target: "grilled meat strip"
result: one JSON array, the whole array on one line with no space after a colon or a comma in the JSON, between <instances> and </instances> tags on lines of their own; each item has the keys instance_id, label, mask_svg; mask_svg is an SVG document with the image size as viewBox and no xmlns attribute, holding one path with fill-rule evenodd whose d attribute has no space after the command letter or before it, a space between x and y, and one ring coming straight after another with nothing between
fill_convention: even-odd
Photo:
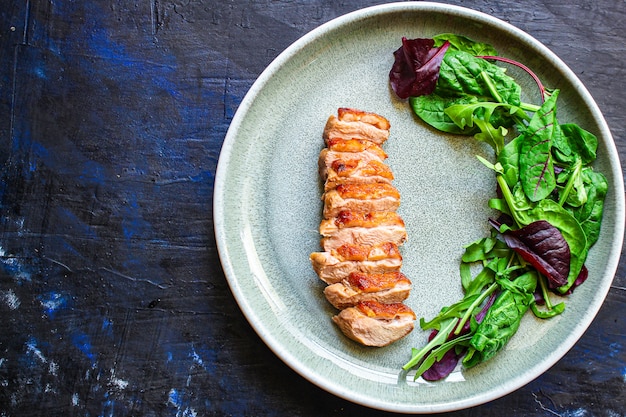
<instances>
[{"instance_id":1,"label":"grilled meat strip","mask_svg":"<svg viewBox=\"0 0 626 417\"><path fill-rule=\"evenodd\" d=\"M394 272L382 273L368 273L356 272L350 273L348 277L340 282L328 286L324 289L324 293L327 299L332 305L341 310L353 306L363 301L375 301L386 304L400 303L408 297L411 289L411 282L405 275L398 271Z\"/></svg>"},{"instance_id":2,"label":"grilled meat strip","mask_svg":"<svg viewBox=\"0 0 626 417\"><path fill-rule=\"evenodd\" d=\"M375 301L361 301L355 306L344 309L332 319L346 336L366 346L382 347L390 344L402 338L412 331L414 327L415 314L409 307L402 303L386 304Z\"/></svg>"},{"instance_id":3,"label":"grilled meat strip","mask_svg":"<svg viewBox=\"0 0 626 417\"><path fill-rule=\"evenodd\" d=\"M400 195L397 189L393 185L386 183L361 183L357 184L343 184L338 186L334 189L326 192L323 197L324 205L323 216L327 219L337 216L340 211L348 210L362 212L373 212L380 211L385 212L396 211L400 203Z\"/></svg>"},{"instance_id":4,"label":"grilled meat strip","mask_svg":"<svg viewBox=\"0 0 626 417\"><path fill-rule=\"evenodd\" d=\"M395 212L377 212L367 213L347 211L340 211L335 218L323 220L320 225L320 233L322 236L321 244L325 251L331 251L347 244L349 245L368 246L373 247L388 242L392 243L399 246L406 240L407 236L405 225L401 217Z\"/></svg>"},{"instance_id":5,"label":"grilled meat strip","mask_svg":"<svg viewBox=\"0 0 626 417\"><path fill-rule=\"evenodd\" d=\"M310 255L310 259L314 269L320 278L328 284L334 284L340 282L353 272L381 273L398 271L402 265L402 258L397 245L391 242L386 242L375 246L365 246L349 244L345 244L337 248L327 252L315 252Z\"/></svg>"},{"instance_id":6,"label":"grilled meat strip","mask_svg":"<svg viewBox=\"0 0 626 417\"><path fill-rule=\"evenodd\" d=\"M375 143L379 145L383 143L388 139L390 125L387 119L376 114L347 108L340 108L338 111L338 116L331 115L328 119L324 130L323 137L328 145L329 139L364 139Z\"/></svg>"}]
</instances>

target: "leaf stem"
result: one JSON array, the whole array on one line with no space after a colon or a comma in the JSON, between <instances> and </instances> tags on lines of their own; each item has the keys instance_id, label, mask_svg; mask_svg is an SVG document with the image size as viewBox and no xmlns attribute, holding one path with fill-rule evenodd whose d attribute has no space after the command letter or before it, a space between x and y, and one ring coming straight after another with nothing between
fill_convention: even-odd
<instances>
[{"instance_id":1,"label":"leaf stem","mask_svg":"<svg viewBox=\"0 0 626 417\"><path fill-rule=\"evenodd\" d=\"M496 177L498 185L499 185L502 192L504 198L506 202L509 207L509 210L514 220L520 228L524 223L519 216L514 203L514 198L502 174L498 174Z\"/></svg>"},{"instance_id":2,"label":"leaf stem","mask_svg":"<svg viewBox=\"0 0 626 417\"><path fill-rule=\"evenodd\" d=\"M487 85L488 88L493 98L499 103L505 103L498 91L490 76L489 76L484 70L479 73Z\"/></svg>"},{"instance_id":3,"label":"leaf stem","mask_svg":"<svg viewBox=\"0 0 626 417\"><path fill-rule=\"evenodd\" d=\"M429 351L445 342L453 329L456 323L457 319L453 318L446 323L432 340L418 351L413 354L411 360L404 365L402 369L407 370L417 365L421 360Z\"/></svg>"},{"instance_id":4,"label":"leaf stem","mask_svg":"<svg viewBox=\"0 0 626 417\"><path fill-rule=\"evenodd\" d=\"M537 85L541 94L541 98L542 102L545 101L546 90L538 76L529 68L523 64L517 61L508 58L497 56L480 56L478 57L487 60L493 60L502 62L510 64L516 66L520 68L529 74L533 79Z\"/></svg>"},{"instance_id":5,"label":"leaf stem","mask_svg":"<svg viewBox=\"0 0 626 417\"><path fill-rule=\"evenodd\" d=\"M494 282L491 286L474 301L467 310L464 315L460 320L454 331L454 335L459 335L466 323L469 319L473 310L479 306L485 299L487 297L498 287L498 284Z\"/></svg>"},{"instance_id":6,"label":"leaf stem","mask_svg":"<svg viewBox=\"0 0 626 417\"><path fill-rule=\"evenodd\" d=\"M577 159L575 163L574 170L573 170L563 191L560 196L558 204L562 207L566 201L573 187L576 180L580 174L580 172L582 169L582 163L580 159Z\"/></svg>"}]
</instances>

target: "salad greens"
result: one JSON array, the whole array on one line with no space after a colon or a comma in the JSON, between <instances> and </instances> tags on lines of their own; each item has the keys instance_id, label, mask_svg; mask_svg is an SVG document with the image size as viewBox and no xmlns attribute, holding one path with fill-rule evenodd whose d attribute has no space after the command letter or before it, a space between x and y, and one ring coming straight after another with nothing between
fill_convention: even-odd
<instances>
[{"instance_id":1,"label":"salad greens","mask_svg":"<svg viewBox=\"0 0 626 417\"><path fill-rule=\"evenodd\" d=\"M557 118L559 91L545 88L537 76L521 63L500 56L492 46L453 34L442 34L430 39L402 39L402 46L394 52L395 61L389 75L391 87L400 99L406 99L414 113L426 123L442 132L470 136L491 146L494 152L493 162L480 155L477 159L495 174L498 186L496 195L487 202L498 214L497 218L487 219L493 228L491 234L467 245L460 264L460 275L464 296L455 304L445 307L431 320L420 319L420 328L431 331L428 343L420 349L413 348L410 360L403 366L405 370L416 368L415 379L438 380L446 377L461 361L463 366L471 367L488 360L498 353L516 332L523 316L530 310L537 318L548 319L565 311L565 302L553 303L552 295L568 295L588 277L585 262L589 250L598 239L608 184L606 178L592 168L598 145L595 135L572 123L560 123ZM506 72L501 63L518 66L530 74L537 84L541 95L541 103L523 103L520 84Z\"/></svg>"}]
</instances>

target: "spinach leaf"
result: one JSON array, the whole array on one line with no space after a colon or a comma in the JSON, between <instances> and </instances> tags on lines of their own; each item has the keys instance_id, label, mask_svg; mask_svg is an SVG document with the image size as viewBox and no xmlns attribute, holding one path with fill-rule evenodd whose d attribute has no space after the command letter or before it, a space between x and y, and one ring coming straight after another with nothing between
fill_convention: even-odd
<instances>
[{"instance_id":1,"label":"spinach leaf","mask_svg":"<svg viewBox=\"0 0 626 417\"><path fill-rule=\"evenodd\" d=\"M608 183L603 174L594 171L590 168L585 168L582 172L582 176L587 195L587 203L581 207L569 210L576 219L577 219L587 238L587 247L590 248L598 239L600 232L602 216L603 216L604 201L608 190Z\"/></svg>"},{"instance_id":2,"label":"spinach leaf","mask_svg":"<svg viewBox=\"0 0 626 417\"><path fill-rule=\"evenodd\" d=\"M534 299L532 294L537 286L537 274L532 271L521 275L511 282L501 281L506 289L498 296L482 321L478 326L470 342L473 349L464 359L463 363L467 368L490 359L505 346L518 328L523 316L529 308Z\"/></svg>"},{"instance_id":3,"label":"spinach leaf","mask_svg":"<svg viewBox=\"0 0 626 417\"><path fill-rule=\"evenodd\" d=\"M440 67L440 71L436 91L439 95L446 96L472 95L478 97L480 101L493 101L490 87L485 80L483 73L493 82L503 102L515 106L519 106L521 102L521 88L512 77L508 76L502 68L483 59L476 57L469 53L461 51L449 50L445 55Z\"/></svg>"},{"instance_id":4,"label":"spinach leaf","mask_svg":"<svg viewBox=\"0 0 626 417\"><path fill-rule=\"evenodd\" d=\"M523 133L519 151L519 160L520 178L525 194L531 201L536 202L546 198L554 190L556 183L551 150L556 123L556 101L559 91L555 91L551 96L532 117L527 128Z\"/></svg>"},{"instance_id":5,"label":"spinach leaf","mask_svg":"<svg viewBox=\"0 0 626 417\"><path fill-rule=\"evenodd\" d=\"M503 148L500 153L497 154L497 161L502 165L502 174L509 187L514 187L519 179L519 145L521 141L520 136L518 136L507 143Z\"/></svg>"},{"instance_id":6,"label":"spinach leaf","mask_svg":"<svg viewBox=\"0 0 626 417\"><path fill-rule=\"evenodd\" d=\"M488 55L498 55L497 51L490 45L486 43L477 42L467 37L460 35L445 33L433 37L436 46L442 46L447 40L450 44L450 50L457 50L469 53L475 56Z\"/></svg>"},{"instance_id":7,"label":"spinach leaf","mask_svg":"<svg viewBox=\"0 0 626 417\"><path fill-rule=\"evenodd\" d=\"M443 111L449 107L458 104L472 104L478 101L476 97L466 95L450 97L446 96L441 96L436 93L427 96L409 97L409 103L415 114L432 127L444 132L456 134L473 135L478 130L475 128L461 128Z\"/></svg>"},{"instance_id":8,"label":"spinach leaf","mask_svg":"<svg viewBox=\"0 0 626 417\"><path fill-rule=\"evenodd\" d=\"M553 153L556 160L562 163L573 164L579 159L583 165L587 165L595 160L598 142L596 136L577 125L569 123L560 125L557 133L555 136Z\"/></svg>"}]
</instances>

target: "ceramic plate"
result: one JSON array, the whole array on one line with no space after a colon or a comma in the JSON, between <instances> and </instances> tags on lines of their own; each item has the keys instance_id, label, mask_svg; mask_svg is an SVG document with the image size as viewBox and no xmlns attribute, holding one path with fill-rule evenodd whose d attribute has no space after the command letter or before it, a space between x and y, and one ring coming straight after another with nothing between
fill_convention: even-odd
<instances>
[{"instance_id":1,"label":"ceramic plate","mask_svg":"<svg viewBox=\"0 0 626 417\"><path fill-rule=\"evenodd\" d=\"M242 311L264 342L288 365L311 382L340 397L373 408L406 413L425 413L457 410L496 399L528 383L552 366L573 346L594 318L608 291L618 264L624 229L624 197L622 173L611 134L596 104L582 84L558 57L526 33L488 15L444 4L417 2L377 6L342 16L308 33L277 57L252 86L232 121L220 155L215 184L214 204L215 230L220 257L228 282ZM413 290L407 302L419 317L431 318L443 307L462 297L458 268L463 246L489 233L487 219L492 213L486 205L495 187L494 176L474 156L492 157L491 151L472 140L436 133L415 119L406 102L396 99L388 85L388 73L402 38L430 37L445 32L462 34L478 41L491 43L501 54L525 63L537 73L547 86L560 88L559 121L577 123L598 136L600 142L595 167L606 175L610 183L601 237L588 256L589 280L568 299L565 314L542 323L527 313L517 334L495 359L469 370L458 369L445 380L430 384L400 371L413 347L422 347L428 334L417 327L410 335L386 348L365 348L345 338L330 320L336 312L321 294L324 286L310 266L309 253L320 250L318 228L321 218L321 186L317 171L317 157L323 146L322 132L326 119L343 106L379 113L391 121L391 135L384 147L402 198L400 213L406 222L409 239L402 248L404 272L413 281ZM537 100L533 80L518 73L527 101Z\"/></svg>"}]
</instances>

